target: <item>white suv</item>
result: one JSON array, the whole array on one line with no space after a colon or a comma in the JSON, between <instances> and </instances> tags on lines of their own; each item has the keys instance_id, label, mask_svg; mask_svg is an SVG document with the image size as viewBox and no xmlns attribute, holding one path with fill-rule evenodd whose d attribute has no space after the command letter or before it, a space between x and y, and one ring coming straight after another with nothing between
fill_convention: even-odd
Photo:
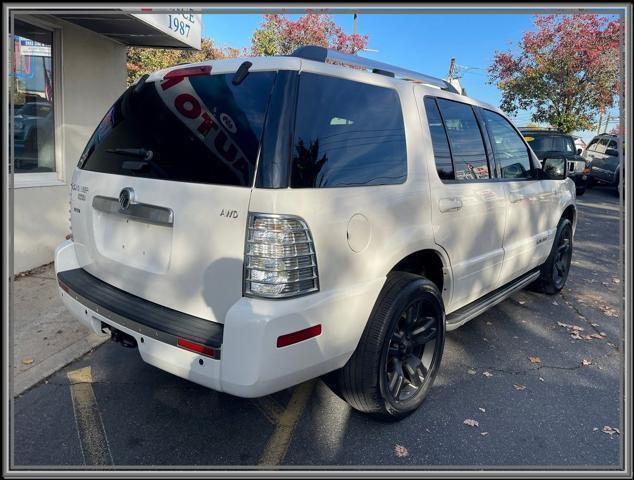
<instances>
[{"instance_id":1,"label":"white suv","mask_svg":"<svg viewBox=\"0 0 634 480\"><path fill-rule=\"evenodd\" d=\"M446 331L455 329L518 289L535 282L549 294L562 289L569 270L576 216L575 189L562 159L545 159L543 168L518 131L498 109L459 94L447 81L318 47L303 47L290 56L219 60L171 68L145 76L122 95L104 117L86 147L73 176L71 194L72 238L56 249L55 267L63 302L82 323L138 350L144 361L201 385L242 397L263 396L330 372L340 395L357 410L388 418L402 418L421 404L439 368Z\"/></svg>"}]
</instances>

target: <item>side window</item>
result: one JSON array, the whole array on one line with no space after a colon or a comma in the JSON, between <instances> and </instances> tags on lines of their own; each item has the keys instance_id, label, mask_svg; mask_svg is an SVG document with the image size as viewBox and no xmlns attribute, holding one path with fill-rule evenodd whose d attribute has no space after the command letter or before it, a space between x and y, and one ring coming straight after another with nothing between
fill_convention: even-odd
<instances>
[{"instance_id":1,"label":"side window","mask_svg":"<svg viewBox=\"0 0 634 480\"><path fill-rule=\"evenodd\" d=\"M436 167L439 178L445 180L454 179L454 172L448 140L435 99L431 97L424 97L424 104L427 118L427 122L429 126L434 154Z\"/></svg>"},{"instance_id":2,"label":"side window","mask_svg":"<svg viewBox=\"0 0 634 480\"><path fill-rule=\"evenodd\" d=\"M466 104L449 100L438 98L437 102L443 119L449 142L453 159L455 180L490 179L490 170L481 132L474 112L471 106Z\"/></svg>"},{"instance_id":3,"label":"side window","mask_svg":"<svg viewBox=\"0 0 634 480\"><path fill-rule=\"evenodd\" d=\"M599 153L605 153L607 147L608 139L606 138L601 138L595 150L596 151Z\"/></svg>"},{"instance_id":4,"label":"side window","mask_svg":"<svg viewBox=\"0 0 634 480\"><path fill-rule=\"evenodd\" d=\"M608 142L607 149L617 149L617 145L616 141L612 140Z\"/></svg>"},{"instance_id":5,"label":"side window","mask_svg":"<svg viewBox=\"0 0 634 480\"><path fill-rule=\"evenodd\" d=\"M291 169L291 188L315 188L398 184L406 181L407 169L407 157L403 117L399 97L395 90L344 79L303 72L300 77Z\"/></svg>"},{"instance_id":6,"label":"side window","mask_svg":"<svg viewBox=\"0 0 634 480\"><path fill-rule=\"evenodd\" d=\"M532 178L532 172L531 163L527 147L518 134L507 120L497 113L483 109L482 112L486 127L490 137L496 162L500 165L501 174L502 178Z\"/></svg>"}]
</instances>

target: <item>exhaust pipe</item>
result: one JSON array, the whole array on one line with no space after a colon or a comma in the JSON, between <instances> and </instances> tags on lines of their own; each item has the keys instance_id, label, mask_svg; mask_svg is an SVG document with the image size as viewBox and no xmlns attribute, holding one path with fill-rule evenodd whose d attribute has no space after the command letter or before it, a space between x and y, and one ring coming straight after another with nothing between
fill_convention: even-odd
<instances>
[{"instance_id":1,"label":"exhaust pipe","mask_svg":"<svg viewBox=\"0 0 634 480\"><path fill-rule=\"evenodd\" d=\"M113 327L102 322L101 330L105 333L110 333L111 337L111 341L118 343L127 348L137 348L137 343L136 339L132 336Z\"/></svg>"}]
</instances>

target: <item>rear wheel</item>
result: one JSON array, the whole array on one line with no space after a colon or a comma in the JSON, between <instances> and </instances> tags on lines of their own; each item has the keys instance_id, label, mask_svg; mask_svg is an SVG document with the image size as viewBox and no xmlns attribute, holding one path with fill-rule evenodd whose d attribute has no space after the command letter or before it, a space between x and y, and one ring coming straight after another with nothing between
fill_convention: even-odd
<instances>
[{"instance_id":1,"label":"rear wheel","mask_svg":"<svg viewBox=\"0 0 634 480\"><path fill-rule=\"evenodd\" d=\"M445 332L444 309L441 295L435 284L423 277L411 273L395 272L390 274L373 310L356 351L345 366L338 373L338 393L355 409L387 420L397 420L410 414L420 406L432 385L440 364L444 345Z\"/></svg>"},{"instance_id":2,"label":"rear wheel","mask_svg":"<svg viewBox=\"0 0 634 480\"><path fill-rule=\"evenodd\" d=\"M573 249L572 224L570 220L566 218L562 218L559 223L551 251L548 258L541 268L541 274L536 285L537 289L548 294L556 294L563 288L566 282L570 267Z\"/></svg>"}]
</instances>

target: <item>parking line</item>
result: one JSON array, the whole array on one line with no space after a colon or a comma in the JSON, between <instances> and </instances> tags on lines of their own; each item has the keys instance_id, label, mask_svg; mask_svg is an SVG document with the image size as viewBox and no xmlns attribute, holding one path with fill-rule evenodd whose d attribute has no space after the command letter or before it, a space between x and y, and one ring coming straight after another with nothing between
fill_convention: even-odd
<instances>
[{"instance_id":1,"label":"parking line","mask_svg":"<svg viewBox=\"0 0 634 480\"><path fill-rule=\"evenodd\" d=\"M70 382L71 394L75 419L85 465L113 465L112 457L107 440L104 427L92 386L92 379L91 366L68 372L67 377Z\"/></svg>"},{"instance_id":2,"label":"parking line","mask_svg":"<svg viewBox=\"0 0 634 480\"><path fill-rule=\"evenodd\" d=\"M296 387L286 408L277 419L275 430L269 438L257 464L259 465L278 465L282 462L290 444L295 427L302 415L315 386L316 380L311 380Z\"/></svg>"},{"instance_id":3,"label":"parking line","mask_svg":"<svg viewBox=\"0 0 634 480\"><path fill-rule=\"evenodd\" d=\"M274 398L270 396L265 396L267 397L263 397L252 399L252 402L269 421L274 425L276 425L284 410Z\"/></svg>"}]
</instances>

